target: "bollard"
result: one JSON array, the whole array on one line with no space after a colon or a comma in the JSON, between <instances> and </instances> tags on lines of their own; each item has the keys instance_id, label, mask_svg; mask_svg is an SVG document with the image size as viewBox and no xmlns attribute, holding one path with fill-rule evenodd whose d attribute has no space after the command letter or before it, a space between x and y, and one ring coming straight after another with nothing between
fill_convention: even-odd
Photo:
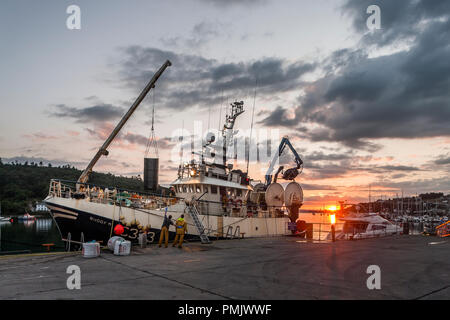
<instances>
[{"instance_id":1,"label":"bollard","mask_svg":"<svg viewBox=\"0 0 450 320\"><path fill-rule=\"evenodd\" d=\"M145 233L140 233L139 236L138 240L139 242L140 248L145 248L147 244L147 234Z\"/></svg>"},{"instance_id":2,"label":"bollard","mask_svg":"<svg viewBox=\"0 0 450 320\"><path fill-rule=\"evenodd\" d=\"M404 223L403 226L403 234L409 235L409 223Z\"/></svg>"},{"instance_id":3,"label":"bollard","mask_svg":"<svg viewBox=\"0 0 450 320\"><path fill-rule=\"evenodd\" d=\"M309 239L313 239L313 224L311 223L306 223L306 238Z\"/></svg>"}]
</instances>

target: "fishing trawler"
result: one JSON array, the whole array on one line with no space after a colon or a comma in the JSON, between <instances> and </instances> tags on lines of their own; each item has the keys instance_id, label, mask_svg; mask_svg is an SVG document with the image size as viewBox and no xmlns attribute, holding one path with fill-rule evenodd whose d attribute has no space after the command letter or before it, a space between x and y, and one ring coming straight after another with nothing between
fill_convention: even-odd
<instances>
[{"instance_id":1,"label":"fishing trawler","mask_svg":"<svg viewBox=\"0 0 450 320\"><path fill-rule=\"evenodd\" d=\"M204 243L209 243L211 238L259 237L285 235L293 232L291 228L298 216L298 209L303 205L303 195L300 185L293 181L297 186L289 191L287 206L280 199L280 190L275 196L277 205L272 205L273 195L266 201L265 190L272 186L272 169L287 143L296 156L297 167L284 171L283 178L294 181L302 162L286 137L283 139L266 176L266 185L255 192L247 173L233 169L233 165L227 163L227 148L233 136L235 120L244 112L244 102L236 102L231 105L231 113L226 115L226 120L222 132L223 143L221 161L208 162L203 152L199 161L194 160L179 166L178 176L171 185L172 196L165 196L88 184L88 177L97 161L104 155L108 154L107 148L164 71L172 64L168 60L153 77L91 161L76 182L66 181L54 179L50 181L49 193L44 201L59 229L63 240L78 243L95 240L105 244L114 233L115 227L120 224L126 230L120 235L128 240L137 241L144 233L147 243L156 242L165 215L172 215L175 219L184 213L188 228L185 240L200 240ZM202 147L207 148L216 139L212 135ZM276 172L273 185L277 185L276 179L283 167ZM176 232L170 228L169 233L172 238ZM152 167L156 173L159 169Z\"/></svg>"}]
</instances>

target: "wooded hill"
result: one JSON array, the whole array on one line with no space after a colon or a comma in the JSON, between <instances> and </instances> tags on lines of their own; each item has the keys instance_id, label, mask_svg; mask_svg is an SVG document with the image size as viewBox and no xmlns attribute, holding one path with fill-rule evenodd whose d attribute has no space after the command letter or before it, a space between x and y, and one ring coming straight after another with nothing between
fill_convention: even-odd
<instances>
[{"instance_id":1,"label":"wooded hill","mask_svg":"<svg viewBox=\"0 0 450 320\"><path fill-rule=\"evenodd\" d=\"M0 198L2 213L5 216L24 214L26 210L31 210L35 203L41 201L47 196L50 182L51 179L56 179L76 181L81 174L82 171L68 165L55 167L50 164L46 166L36 163L15 163L3 164L0 158ZM143 182L138 177L131 178L114 175L110 173L107 174L94 172L90 176L89 183L110 187L116 187L130 190L139 191L143 191Z\"/></svg>"}]
</instances>

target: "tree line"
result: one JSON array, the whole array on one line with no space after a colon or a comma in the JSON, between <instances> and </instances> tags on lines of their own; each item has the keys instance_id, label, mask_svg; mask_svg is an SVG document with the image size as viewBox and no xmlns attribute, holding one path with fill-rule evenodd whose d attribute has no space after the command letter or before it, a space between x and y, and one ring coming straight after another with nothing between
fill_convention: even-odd
<instances>
[{"instance_id":1,"label":"tree line","mask_svg":"<svg viewBox=\"0 0 450 320\"><path fill-rule=\"evenodd\" d=\"M24 214L27 210L31 210L35 203L43 200L47 196L50 182L51 179L59 179L63 180L76 181L82 172L69 164L66 165L54 166L49 162L46 166L41 162L28 162L20 163L16 161L9 163L3 163L0 157L0 198L2 213L4 215L19 215ZM131 178L120 176L116 176L110 173L103 173L93 172L90 176L89 182L97 185L115 187L131 190L139 191L143 191L143 183L139 176Z\"/></svg>"}]
</instances>

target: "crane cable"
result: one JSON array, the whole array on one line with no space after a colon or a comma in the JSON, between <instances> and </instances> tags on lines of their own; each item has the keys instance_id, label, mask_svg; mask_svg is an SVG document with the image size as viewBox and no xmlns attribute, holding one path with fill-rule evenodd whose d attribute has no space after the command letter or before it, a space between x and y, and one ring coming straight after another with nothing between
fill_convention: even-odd
<instances>
[{"instance_id":1,"label":"crane cable","mask_svg":"<svg viewBox=\"0 0 450 320\"><path fill-rule=\"evenodd\" d=\"M153 147L154 150L156 155L156 158L159 158L158 152L158 148L157 141L155 135L154 128L155 108L155 90L153 90L153 105L152 112L151 131L148 141L147 140L147 145L145 153L145 158L147 158L151 148Z\"/></svg>"}]
</instances>

